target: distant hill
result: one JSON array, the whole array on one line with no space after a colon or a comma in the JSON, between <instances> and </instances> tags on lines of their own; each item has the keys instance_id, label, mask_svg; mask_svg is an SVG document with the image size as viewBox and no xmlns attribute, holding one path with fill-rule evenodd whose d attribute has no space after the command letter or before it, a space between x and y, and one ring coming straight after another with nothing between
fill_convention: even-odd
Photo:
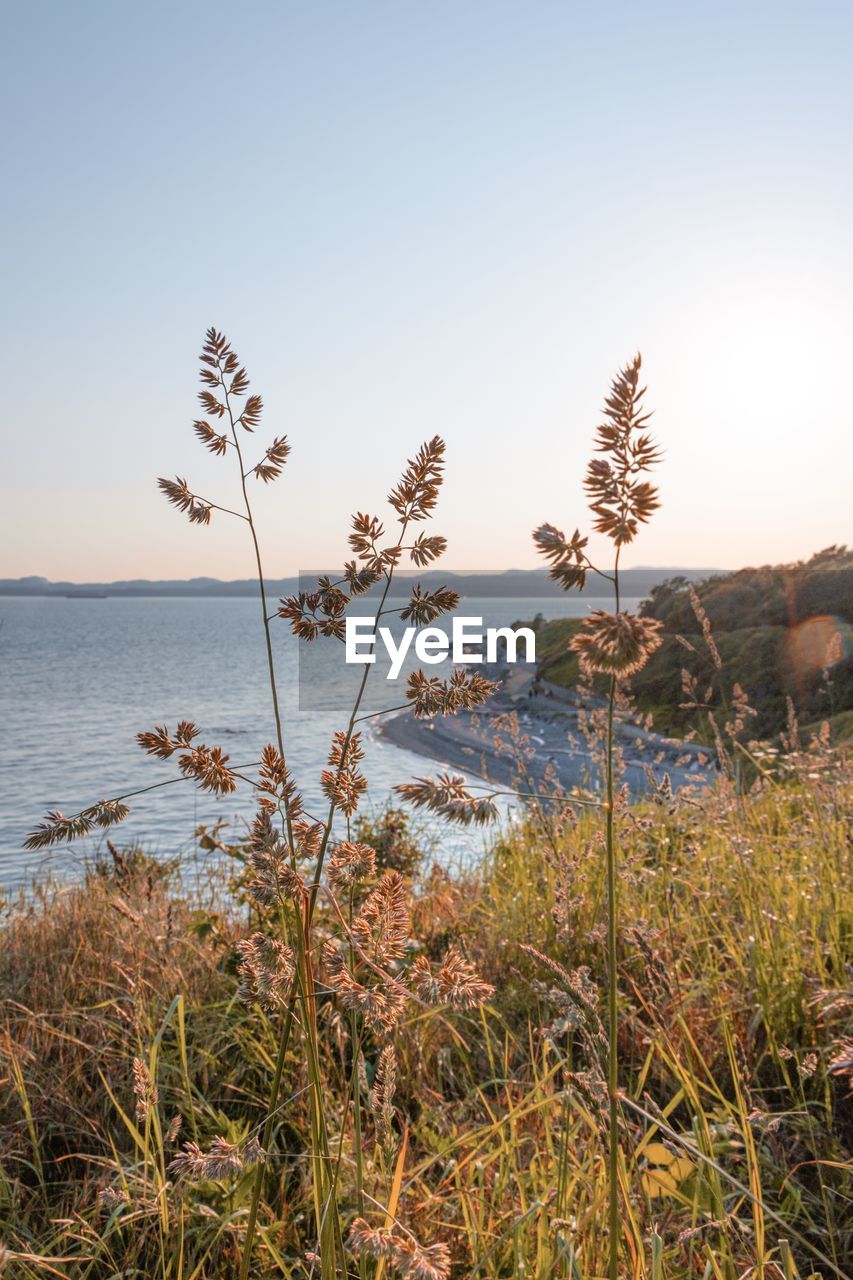
<instances>
[{"instance_id":1,"label":"distant hill","mask_svg":"<svg viewBox=\"0 0 853 1280\"><path fill-rule=\"evenodd\" d=\"M757 714L749 723L749 737L772 738L785 728L789 697L803 727L830 718L837 737L848 736L853 728L853 553L845 547L832 547L803 562L713 574L694 586L709 621L722 664L719 672L708 657L701 626L692 608L688 580L681 574L653 587L640 612L664 624L664 643L632 681L631 688L639 710L652 714L657 730L680 734L695 722L695 712L682 708L682 669L700 677L702 691L710 685L717 698L729 696L735 683L739 683ZM552 683L572 688L579 678L577 660L566 648L580 622L561 619L541 624L536 637L540 675ZM683 636L693 647L692 653L676 637Z\"/></svg>"},{"instance_id":2,"label":"distant hill","mask_svg":"<svg viewBox=\"0 0 853 1280\"><path fill-rule=\"evenodd\" d=\"M204 577L182 580L134 580L99 583L52 582L42 577L31 576L17 579L0 579L0 596L28 596L105 595L110 597L254 597L257 593L257 583L254 579L227 581ZM418 581L427 586L447 585L464 597L507 598L561 597L562 591L549 579L547 570L538 569L464 573L438 570L396 574L401 596L405 594L407 581ZM657 586L676 576L691 581L699 581L718 571L709 569L657 568L645 567L623 571L622 578L625 595L644 598ZM325 572L336 578L340 570L318 570L301 576L267 580L267 594L274 599L307 588L315 576ZM591 597L602 594L602 588L591 581L584 594Z\"/></svg>"}]
</instances>

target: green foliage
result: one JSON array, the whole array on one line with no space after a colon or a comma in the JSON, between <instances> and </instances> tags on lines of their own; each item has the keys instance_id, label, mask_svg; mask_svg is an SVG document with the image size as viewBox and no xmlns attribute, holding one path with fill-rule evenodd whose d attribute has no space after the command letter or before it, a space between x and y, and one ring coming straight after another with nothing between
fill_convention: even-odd
<instances>
[{"instance_id":1,"label":"green foliage","mask_svg":"<svg viewBox=\"0 0 853 1280\"><path fill-rule=\"evenodd\" d=\"M768 627L789 627L815 616L832 615L853 624L853 553L845 547L831 547L803 561L788 565L749 568L709 578L694 586L716 635L718 631ZM701 627L691 606L688 583L685 578L677 577L653 589L641 613L660 619L671 632L686 635L701 635Z\"/></svg>"},{"instance_id":2,"label":"green foliage","mask_svg":"<svg viewBox=\"0 0 853 1280\"><path fill-rule=\"evenodd\" d=\"M640 612L664 622L664 644L630 683L639 712L652 714L657 730L667 733L682 733L696 724L695 710L683 707L682 673L685 669L698 678L698 691L725 714L735 684L740 685L757 715L749 720L748 737L771 739L786 731L789 699L801 724L817 724L829 718L836 741L849 736L850 722L845 714L853 709L853 555L844 548L832 548L796 565L747 569L710 578L694 587L706 615L723 666L716 668L691 601L690 583L677 577L655 588ZM579 676L577 660L566 647L580 626L578 619L563 619L543 623L537 631L538 675L562 687L576 687ZM826 670L824 665L834 636L839 650ZM678 635L689 641L692 651L679 642Z\"/></svg>"},{"instance_id":3,"label":"green foliage","mask_svg":"<svg viewBox=\"0 0 853 1280\"><path fill-rule=\"evenodd\" d=\"M536 631L537 675L563 687L571 688L577 685L580 675L577 655L568 651L567 647L570 640L581 629L582 619L558 619L540 623Z\"/></svg>"},{"instance_id":4,"label":"green foliage","mask_svg":"<svg viewBox=\"0 0 853 1280\"><path fill-rule=\"evenodd\" d=\"M394 870L408 877L414 875L421 867L426 856L426 851L421 833L415 829L411 815L405 810L388 805L375 814L361 814L354 821L354 834L356 839L372 846L376 853L376 866L379 871Z\"/></svg>"}]
</instances>

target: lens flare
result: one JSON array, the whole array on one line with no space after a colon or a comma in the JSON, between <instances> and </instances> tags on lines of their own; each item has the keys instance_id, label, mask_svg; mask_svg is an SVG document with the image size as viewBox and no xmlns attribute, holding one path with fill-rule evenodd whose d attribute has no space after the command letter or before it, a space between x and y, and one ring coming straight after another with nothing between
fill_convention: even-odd
<instances>
[{"instance_id":1,"label":"lens flare","mask_svg":"<svg viewBox=\"0 0 853 1280\"><path fill-rule=\"evenodd\" d=\"M816 615L790 628L786 643L788 660L792 668L804 676L826 668L831 668L848 656L851 650L851 628L842 619L829 615Z\"/></svg>"}]
</instances>

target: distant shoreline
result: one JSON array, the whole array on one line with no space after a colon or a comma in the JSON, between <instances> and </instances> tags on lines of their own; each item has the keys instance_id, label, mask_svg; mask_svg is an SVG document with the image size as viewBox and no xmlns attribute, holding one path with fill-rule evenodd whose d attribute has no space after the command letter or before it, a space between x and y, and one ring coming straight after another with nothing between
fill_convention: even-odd
<instances>
[{"instance_id":1,"label":"distant shoreline","mask_svg":"<svg viewBox=\"0 0 853 1280\"><path fill-rule=\"evenodd\" d=\"M256 579L226 581L207 578L183 580L120 580L109 583L52 581L36 576L14 579L0 579L0 597L39 598L93 597L126 598L256 598L259 587ZM563 598L564 594L543 569L474 572L434 571L397 573L397 584L401 597L417 582L431 589L445 584L466 598ZM624 569L620 575L624 592L629 596L642 597L667 580L679 576L694 582L728 571L719 569L666 567ZM277 597L308 589L320 571L277 579L266 579L267 596ZM604 593L591 582L576 595L598 598ZM368 600L379 590L375 589L360 598Z\"/></svg>"}]
</instances>

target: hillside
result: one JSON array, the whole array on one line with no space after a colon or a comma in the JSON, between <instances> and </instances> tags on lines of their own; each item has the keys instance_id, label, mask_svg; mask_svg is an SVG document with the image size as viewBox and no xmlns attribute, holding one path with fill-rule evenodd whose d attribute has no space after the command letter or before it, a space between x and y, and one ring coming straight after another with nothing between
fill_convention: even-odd
<instances>
[{"instance_id":1,"label":"hillside","mask_svg":"<svg viewBox=\"0 0 853 1280\"><path fill-rule=\"evenodd\" d=\"M712 702L724 706L738 683L757 714L750 719L749 736L770 739L785 730L790 697L801 726L830 718L837 736L848 736L853 725L853 554L845 547L833 547L797 564L752 568L708 577L694 587L708 620L721 665L717 667L692 604L689 583L679 575L653 588L640 612L664 623L665 643L631 683L639 711L652 714L658 731L681 733L694 718L683 706L682 671L697 677L702 698L710 688ZM576 620L557 620L537 625L538 674L553 684L571 688L580 676L576 658L566 648L580 622Z\"/></svg>"}]
</instances>

